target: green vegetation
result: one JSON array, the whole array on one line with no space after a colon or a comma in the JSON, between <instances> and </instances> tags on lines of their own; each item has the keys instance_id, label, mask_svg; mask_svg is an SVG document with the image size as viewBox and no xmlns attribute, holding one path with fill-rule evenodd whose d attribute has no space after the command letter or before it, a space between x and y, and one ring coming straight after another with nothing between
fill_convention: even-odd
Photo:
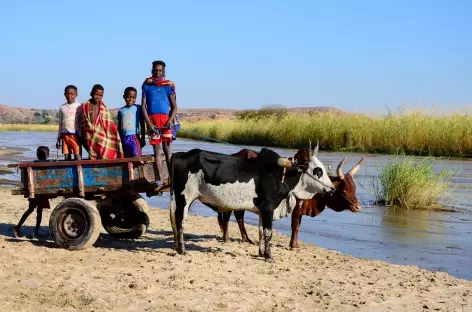
<instances>
[{"instance_id":1,"label":"green vegetation","mask_svg":"<svg viewBox=\"0 0 472 312\"><path fill-rule=\"evenodd\" d=\"M0 124L0 131L22 131L43 132L57 132L58 130L58 125L56 124Z\"/></svg>"},{"instance_id":2,"label":"green vegetation","mask_svg":"<svg viewBox=\"0 0 472 312\"><path fill-rule=\"evenodd\" d=\"M5 166L0 165L0 175L6 174L10 174L15 172L11 169Z\"/></svg>"},{"instance_id":3,"label":"green vegetation","mask_svg":"<svg viewBox=\"0 0 472 312\"><path fill-rule=\"evenodd\" d=\"M235 144L250 145L261 145L279 147L298 148L306 146L309 140L319 140L321 149L337 151L347 151L390 154L401 153L426 156L472 157L472 116L465 114L456 114L445 116L432 116L416 112L408 113L389 114L382 117L370 117L366 115L326 113L313 113L309 115L298 115L292 114L279 107L270 107L257 111L244 111L237 114L237 120L209 120L192 122L182 121L182 131L178 132L179 137L199 139L205 136Z\"/></svg>"},{"instance_id":4,"label":"green vegetation","mask_svg":"<svg viewBox=\"0 0 472 312\"><path fill-rule=\"evenodd\" d=\"M404 154L399 156L399 161L394 163L391 159L386 163L377 167L378 178L371 181L374 192L374 196L377 203L389 206L394 206L409 209L423 209L440 208L439 202L450 194L450 183L447 179L452 176L452 171L441 170L440 174L435 174L433 168L434 157L428 157L417 159L411 156L405 156Z\"/></svg>"}]
</instances>

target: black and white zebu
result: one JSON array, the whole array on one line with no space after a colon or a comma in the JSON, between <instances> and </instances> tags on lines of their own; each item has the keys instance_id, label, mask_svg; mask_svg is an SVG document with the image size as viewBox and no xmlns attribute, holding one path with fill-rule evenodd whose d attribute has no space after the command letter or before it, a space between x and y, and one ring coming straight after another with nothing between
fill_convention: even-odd
<instances>
[{"instance_id":1,"label":"black and white zebu","mask_svg":"<svg viewBox=\"0 0 472 312\"><path fill-rule=\"evenodd\" d=\"M172 155L170 167L170 218L174 234L174 246L179 254L184 254L185 250L183 238L183 222L193 201L197 199L204 204L216 211L243 210L251 211L259 215L259 255L264 256L266 261L273 262L270 247L274 214L281 215L283 210L295 203L295 199L310 199L317 193L323 192L332 195L335 189L329 178L323 165L317 157L318 143L313 150L310 159L307 163L294 166L291 162L269 149L262 148L257 158L249 159L197 149L193 149L187 152L177 152ZM174 207L174 192L175 194L175 210ZM285 166L286 172L282 174Z\"/></svg>"}]
</instances>

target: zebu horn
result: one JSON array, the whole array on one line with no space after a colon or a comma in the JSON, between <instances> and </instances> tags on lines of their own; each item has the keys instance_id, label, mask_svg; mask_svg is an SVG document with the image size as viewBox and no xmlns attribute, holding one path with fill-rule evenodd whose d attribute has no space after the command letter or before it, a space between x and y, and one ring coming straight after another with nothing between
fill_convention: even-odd
<instances>
[{"instance_id":1,"label":"zebu horn","mask_svg":"<svg viewBox=\"0 0 472 312\"><path fill-rule=\"evenodd\" d=\"M340 179L344 179L344 174L342 168L342 167L344 163L347 158L348 157L344 157L339 164L337 168L337 174Z\"/></svg>"},{"instance_id":2,"label":"zebu horn","mask_svg":"<svg viewBox=\"0 0 472 312\"><path fill-rule=\"evenodd\" d=\"M280 158L277 160L277 164L282 167L290 167L292 166L292 162L290 162L290 160L284 158Z\"/></svg>"},{"instance_id":3,"label":"zebu horn","mask_svg":"<svg viewBox=\"0 0 472 312\"><path fill-rule=\"evenodd\" d=\"M314 149L313 148L312 156L313 156L317 157L319 146L319 142L317 138L317 143Z\"/></svg>"},{"instance_id":4,"label":"zebu horn","mask_svg":"<svg viewBox=\"0 0 472 312\"><path fill-rule=\"evenodd\" d=\"M364 161L364 157L362 157L360 161L354 166L352 168L348 173L349 174L352 176L354 176L360 167L360 166Z\"/></svg>"},{"instance_id":5,"label":"zebu horn","mask_svg":"<svg viewBox=\"0 0 472 312\"><path fill-rule=\"evenodd\" d=\"M311 142L311 138L309 141L309 157L313 156L312 146Z\"/></svg>"}]
</instances>

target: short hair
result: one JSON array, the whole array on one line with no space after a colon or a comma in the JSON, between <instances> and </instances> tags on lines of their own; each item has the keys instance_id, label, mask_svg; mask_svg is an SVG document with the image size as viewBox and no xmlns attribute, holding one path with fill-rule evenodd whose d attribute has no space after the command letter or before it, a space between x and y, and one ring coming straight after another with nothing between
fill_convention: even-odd
<instances>
[{"instance_id":1,"label":"short hair","mask_svg":"<svg viewBox=\"0 0 472 312\"><path fill-rule=\"evenodd\" d=\"M164 69L166 66L165 62L164 62L160 60L157 61L154 61L152 64L153 67L158 65L162 65Z\"/></svg>"},{"instance_id":2,"label":"short hair","mask_svg":"<svg viewBox=\"0 0 472 312\"><path fill-rule=\"evenodd\" d=\"M72 85L67 85L64 90L64 93L66 93L68 89L72 89L75 90L76 94L77 92L78 91L76 86Z\"/></svg>"},{"instance_id":3,"label":"short hair","mask_svg":"<svg viewBox=\"0 0 472 312\"><path fill-rule=\"evenodd\" d=\"M123 97L124 96L126 96L128 92L133 91L137 94L137 92L136 88L132 87L127 87L124 91Z\"/></svg>"},{"instance_id":4,"label":"short hair","mask_svg":"<svg viewBox=\"0 0 472 312\"><path fill-rule=\"evenodd\" d=\"M39 146L37 149L37 159L40 160L46 160L49 156L49 148L46 146Z\"/></svg>"},{"instance_id":5,"label":"short hair","mask_svg":"<svg viewBox=\"0 0 472 312\"><path fill-rule=\"evenodd\" d=\"M95 92L95 91L99 90L104 91L104 90L103 86L99 84L95 84L92 88L91 94L92 96Z\"/></svg>"}]
</instances>

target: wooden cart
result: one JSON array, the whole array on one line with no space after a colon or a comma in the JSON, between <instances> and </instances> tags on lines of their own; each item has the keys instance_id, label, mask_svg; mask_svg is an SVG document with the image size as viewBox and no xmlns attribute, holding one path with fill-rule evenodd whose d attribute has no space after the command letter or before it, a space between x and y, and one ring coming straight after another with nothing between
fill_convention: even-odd
<instances>
[{"instance_id":1,"label":"wooden cart","mask_svg":"<svg viewBox=\"0 0 472 312\"><path fill-rule=\"evenodd\" d=\"M147 155L142 157L106 160L53 161L41 162L24 162L17 164L10 164L9 167L17 167L21 172L21 187L12 190L12 195L22 195L27 199L65 197L52 211L49 222L49 230L54 241L62 247L71 250L83 249L93 245L98 238L102 225L109 234L118 238L136 238L142 235L147 229L149 225L149 218L147 214L149 207L147 203L139 193L145 193L149 196L162 195L161 193L169 190L167 183L158 188L156 184L159 180L157 167L153 156ZM162 162L163 174L167 182L168 172L164 156Z\"/></svg>"}]
</instances>

